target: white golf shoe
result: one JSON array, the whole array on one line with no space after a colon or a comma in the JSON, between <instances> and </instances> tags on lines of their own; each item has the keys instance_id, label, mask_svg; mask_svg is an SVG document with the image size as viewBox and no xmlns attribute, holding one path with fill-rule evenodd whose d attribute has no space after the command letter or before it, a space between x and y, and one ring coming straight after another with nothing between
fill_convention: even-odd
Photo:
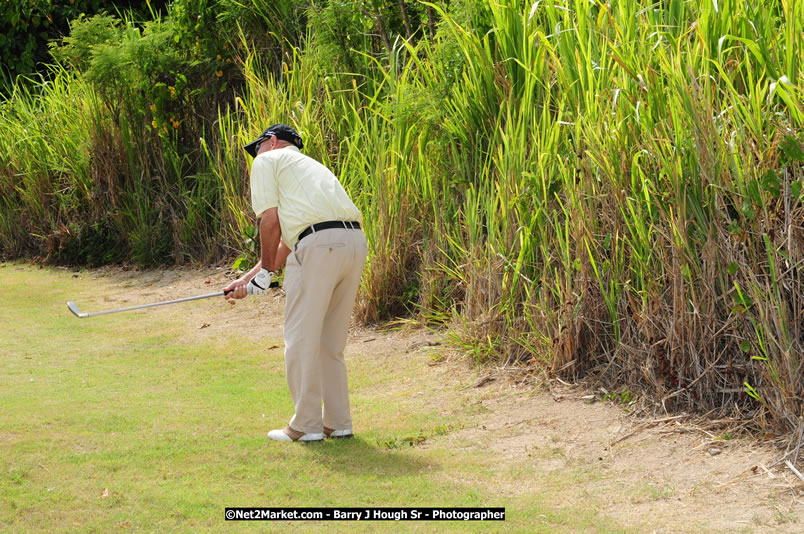
<instances>
[{"instance_id":1,"label":"white golf shoe","mask_svg":"<svg viewBox=\"0 0 804 534\"><path fill-rule=\"evenodd\" d=\"M290 442L294 441L307 442L323 441L324 437L324 433L310 433L308 434L297 431L288 426L283 429L272 430L267 435L268 439L280 441L286 441Z\"/></svg>"},{"instance_id":2,"label":"white golf shoe","mask_svg":"<svg viewBox=\"0 0 804 534\"><path fill-rule=\"evenodd\" d=\"M351 428L347 429L336 430L324 427L324 435L328 438L350 438L355 437Z\"/></svg>"}]
</instances>

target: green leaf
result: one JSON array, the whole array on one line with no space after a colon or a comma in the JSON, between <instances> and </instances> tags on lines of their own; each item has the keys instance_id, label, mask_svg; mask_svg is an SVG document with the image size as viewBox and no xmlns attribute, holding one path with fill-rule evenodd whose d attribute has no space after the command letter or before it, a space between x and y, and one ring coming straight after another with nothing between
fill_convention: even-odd
<instances>
[{"instance_id":1,"label":"green leaf","mask_svg":"<svg viewBox=\"0 0 804 534\"><path fill-rule=\"evenodd\" d=\"M748 198L745 198L741 210L743 214L746 218L750 220L754 220L756 214L750 201Z\"/></svg>"},{"instance_id":2,"label":"green leaf","mask_svg":"<svg viewBox=\"0 0 804 534\"><path fill-rule=\"evenodd\" d=\"M735 262L730 262L727 267L727 272L728 270L729 275L734 275L739 269L739 265Z\"/></svg>"},{"instance_id":3,"label":"green leaf","mask_svg":"<svg viewBox=\"0 0 804 534\"><path fill-rule=\"evenodd\" d=\"M751 346L750 342L746 341L742 341L739 345L741 351L745 353L749 353L751 350Z\"/></svg>"},{"instance_id":4,"label":"green leaf","mask_svg":"<svg viewBox=\"0 0 804 534\"><path fill-rule=\"evenodd\" d=\"M759 394L748 382L744 382L744 386L746 387L746 394L747 394L756 400L760 400L761 398Z\"/></svg>"},{"instance_id":5,"label":"green leaf","mask_svg":"<svg viewBox=\"0 0 804 534\"><path fill-rule=\"evenodd\" d=\"M235 261L232 266L232 269L236 271L240 269L243 264L248 260L245 256L239 256Z\"/></svg>"},{"instance_id":6,"label":"green leaf","mask_svg":"<svg viewBox=\"0 0 804 534\"><path fill-rule=\"evenodd\" d=\"M790 193L792 199L799 199L802 195L802 181L798 180L790 184Z\"/></svg>"},{"instance_id":7,"label":"green leaf","mask_svg":"<svg viewBox=\"0 0 804 534\"><path fill-rule=\"evenodd\" d=\"M777 199L780 195L780 181L777 174L772 170L770 170L765 173L761 179L761 184L763 189L771 194Z\"/></svg>"},{"instance_id":8,"label":"green leaf","mask_svg":"<svg viewBox=\"0 0 804 534\"><path fill-rule=\"evenodd\" d=\"M802 151L801 145L795 137L787 135L781 145L783 151L790 160L804 162L804 151Z\"/></svg>"}]
</instances>

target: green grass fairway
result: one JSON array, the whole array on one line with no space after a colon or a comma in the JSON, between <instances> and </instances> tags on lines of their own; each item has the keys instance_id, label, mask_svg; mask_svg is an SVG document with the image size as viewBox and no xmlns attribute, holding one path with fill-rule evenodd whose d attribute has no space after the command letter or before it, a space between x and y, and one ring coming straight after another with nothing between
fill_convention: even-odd
<instances>
[{"instance_id":1,"label":"green grass fairway","mask_svg":"<svg viewBox=\"0 0 804 534\"><path fill-rule=\"evenodd\" d=\"M600 515L577 494L567 506L545 505L547 494L562 485L556 479L539 484L539 470L503 468L488 449L466 453L448 440L450 429L471 424L473 414L453 394L458 388L428 382L422 357L401 352L391 364L386 357L349 352L357 438L306 445L269 442L264 433L285 424L293 410L285 383L281 338L242 337L238 328L216 336L205 335L176 308L215 320L231 308L216 299L80 320L70 314L64 303L73 299L87 312L116 306L103 303L104 292L123 294L120 281L83 272L77 279L70 271L0 263L0 285L3 289L0 323L0 532L150 532L331 531L608 532L624 530ZM372 507L381 506L499 506L507 508L506 523L452 522L276 522L225 522L223 509L228 506ZM411 447L405 437L424 435L425 443ZM559 490L572 495L572 472ZM158 293L130 304L164 299ZM210 292L203 287L193 294Z\"/></svg>"}]
</instances>

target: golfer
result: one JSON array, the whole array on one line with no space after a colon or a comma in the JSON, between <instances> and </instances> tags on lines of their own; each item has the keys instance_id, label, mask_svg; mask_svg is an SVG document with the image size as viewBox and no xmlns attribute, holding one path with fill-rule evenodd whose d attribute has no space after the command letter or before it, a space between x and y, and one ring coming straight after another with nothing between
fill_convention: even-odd
<instances>
[{"instance_id":1,"label":"golfer","mask_svg":"<svg viewBox=\"0 0 804 534\"><path fill-rule=\"evenodd\" d=\"M367 255L367 241L361 229L362 216L334 174L322 164L300 152L303 147L302 138L292 127L276 123L243 148L254 158L251 171L251 201L259 226L261 260L246 274L226 287L224 291L233 290L227 297L237 299L265 293L277 271L284 265L286 301L284 332L286 377L296 412L285 429L269 431L268 438L281 441L319 441L325 438L349 437L353 436L344 350L353 307Z\"/></svg>"}]
</instances>

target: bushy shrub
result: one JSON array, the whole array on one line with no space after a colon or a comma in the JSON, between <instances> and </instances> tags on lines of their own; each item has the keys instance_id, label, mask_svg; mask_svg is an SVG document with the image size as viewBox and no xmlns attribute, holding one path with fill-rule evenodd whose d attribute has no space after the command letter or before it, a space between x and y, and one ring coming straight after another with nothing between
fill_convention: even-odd
<instances>
[{"instance_id":1,"label":"bushy shrub","mask_svg":"<svg viewBox=\"0 0 804 534\"><path fill-rule=\"evenodd\" d=\"M68 33L71 21L79 17L98 13L104 10L111 12L133 11L142 16L148 16L166 5L166 0L130 0L122 2L113 2L105 0L70 0L69 2L52 0L11 0L0 3L0 94L20 75L29 75L37 71L41 74L47 74L46 64L51 63L48 48L49 41L59 38Z\"/></svg>"},{"instance_id":2,"label":"bushy shrub","mask_svg":"<svg viewBox=\"0 0 804 534\"><path fill-rule=\"evenodd\" d=\"M231 32L219 31L214 9L219 3L176 1L165 17L140 24L105 13L89 17L80 17L71 22L70 35L52 46L53 57L61 64L75 70L98 98L93 114L91 173L97 184L102 184L108 203L116 209L114 216L98 221L78 224L109 225L109 234L126 236L131 259L143 265L177 262L190 255L189 250L210 249L198 246L199 232L209 239L209 222L194 215L200 211L214 218L214 211L198 205L197 198L217 198L217 193L201 191L209 182L193 178L202 170L199 140L216 116L218 108L228 106L238 82L234 48L227 39ZM90 230L65 234L78 240Z\"/></svg>"}]
</instances>

